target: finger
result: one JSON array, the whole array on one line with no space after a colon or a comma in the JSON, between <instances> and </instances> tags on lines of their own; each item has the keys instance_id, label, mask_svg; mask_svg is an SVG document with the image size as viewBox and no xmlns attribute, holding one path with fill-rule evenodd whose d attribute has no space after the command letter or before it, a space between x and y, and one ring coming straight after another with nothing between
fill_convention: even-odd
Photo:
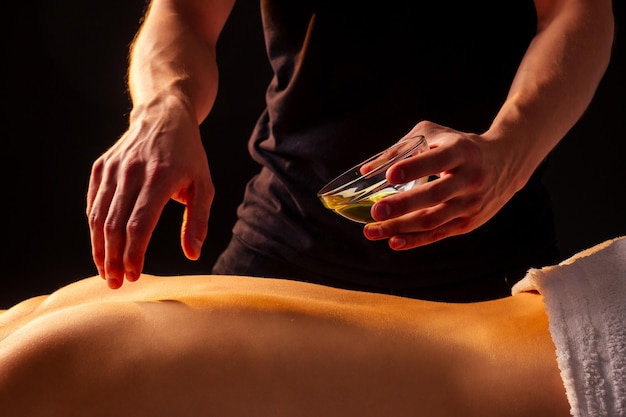
<instances>
[{"instance_id":1,"label":"finger","mask_svg":"<svg viewBox=\"0 0 626 417\"><path fill-rule=\"evenodd\" d=\"M388 239L397 235L403 235L409 233L419 233L432 231L453 220L459 218L465 218L468 214L476 211L475 203L470 204L470 200L458 199L452 199L452 200L424 209L411 212L402 216L385 221L371 223L365 226L364 231L365 236L371 240L375 240Z\"/></svg>"},{"instance_id":2,"label":"finger","mask_svg":"<svg viewBox=\"0 0 626 417\"><path fill-rule=\"evenodd\" d=\"M456 135L449 134L449 139L445 144L433 148L428 151L401 161L390 167L387 171L387 181L393 184L402 184L413 180L454 170L469 160L480 159L480 151L474 142L466 140Z\"/></svg>"},{"instance_id":3,"label":"finger","mask_svg":"<svg viewBox=\"0 0 626 417\"><path fill-rule=\"evenodd\" d=\"M386 171L386 179L392 184L403 184L413 180L431 176L438 175L443 172L452 170L460 165L463 160L463 156L456 151L454 147L449 147L441 146L397 162Z\"/></svg>"},{"instance_id":4,"label":"finger","mask_svg":"<svg viewBox=\"0 0 626 417\"><path fill-rule=\"evenodd\" d=\"M440 204L458 195L463 186L463 177L449 175L421 185L411 190L389 196L377 202L372 206L371 213L372 217L377 221L382 221L398 217L413 211L419 210Z\"/></svg>"},{"instance_id":5,"label":"finger","mask_svg":"<svg viewBox=\"0 0 626 417\"><path fill-rule=\"evenodd\" d=\"M426 137L428 141L429 145L435 143L433 139L437 137L440 133L450 131L450 129L446 127L436 123L426 120L422 120L404 137L409 137L417 135L422 135Z\"/></svg>"},{"instance_id":6,"label":"finger","mask_svg":"<svg viewBox=\"0 0 626 417\"><path fill-rule=\"evenodd\" d=\"M126 274L125 253L129 238L127 231L131 222L131 215L135 210L142 192L146 175L145 164L138 159L133 162L126 162L115 170L116 190L110 205L104 228L105 252L105 274L110 288L119 288L122 284ZM130 278L136 279L134 275Z\"/></svg>"},{"instance_id":7,"label":"finger","mask_svg":"<svg viewBox=\"0 0 626 417\"><path fill-rule=\"evenodd\" d=\"M102 180L102 174L104 167L103 163L101 159L99 159L93 164L90 176L89 181L86 199L86 213L87 217L89 217Z\"/></svg>"},{"instance_id":8,"label":"finger","mask_svg":"<svg viewBox=\"0 0 626 417\"><path fill-rule=\"evenodd\" d=\"M449 237L464 234L471 230L469 223L467 218L456 218L434 229L416 233L401 234L390 237L388 244L391 249L396 250L407 250L431 244Z\"/></svg>"},{"instance_id":9,"label":"finger","mask_svg":"<svg viewBox=\"0 0 626 417\"><path fill-rule=\"evenodd\" d=\"M105 257L105 235L104 230L111 202L115 193L116 187L116 182L111 180L105 174L99 179L94 177L90 185L92 196L87 197L92 201L87 209L88 217L88 223L90 231L90 238L92 250L92 257L96 266L98 273L102 278L106 278Z\"/></svg>"},{"instance_id":10,"label":"finger","mask_svg":"<svg viewBox=\"0 0 626 417\"><path fill-rule=\"evenodd\" d=\"M156 175L150 179L140 191L137 197L134 205L125 225L125 244L123 248L122 262L123 266L123 273L129 281L136 281L139 277L143 268L145 256L150 239L165 206L169 200L171 193L167 184L163 181L159 181L160 176Z\"/></svg>"},{"instance_id":11,"label":"finger","mask_svg":"<svg viewBox=\"0 0 626 417\"><path fill-rule=\"evenodd\" d=\"M130 219L130 214L133 210L137 200L137 185L120 182L111 203L104 229L105 251L105 276L110 288L118 288L122 285L126 272L124 255L127 242L127 230Z\"/></svg>"},{"instance_id":12,"label":"finger","mask_svg":"<svg viewBox=\"0 0 626 417\"><path fill-rule=\"evenodd\" d=\"M186 257L192 260L197 260L201 254L201 249L208 232L208 222L213 196L213 192L203 187L197 187L188 199L184 213L181 231L181 244Z\"/></svg>"}]
</instances>

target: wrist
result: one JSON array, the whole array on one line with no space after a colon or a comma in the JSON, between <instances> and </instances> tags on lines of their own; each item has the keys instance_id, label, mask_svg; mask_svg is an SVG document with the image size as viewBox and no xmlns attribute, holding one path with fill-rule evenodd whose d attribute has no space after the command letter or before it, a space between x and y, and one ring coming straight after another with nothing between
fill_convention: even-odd
<instances>
[{"instance_id":1,"label":"wrist","mask_svg":"<svg viewBox=\"0 0 626 417\"><path fill-rule=\"evenodd\" d=\"M493 150L492 156L501 163L497 164L502 167L501 175L509 180L512 191L516 192L522 189L544 159L549 151L538 145L539 138L533 136L534 129L527 130L520 127L493 125L491 128L481 135L482 139L489 144L489 148Z\"/></svg>"},{"instance_id":2,"label":"wrist","mask_svg":"<svg viewBox=\"0 0 626 417\"><path fill-rule=\"evenodd\" d=\"M178 88L170 88L159 91L160 92L144 98L141 101L137 100L133 100L133 106L131 110L129 118L131 123L135 121L152 117L160 117L166 115L185 113L195 120L195 112L192 103L188 96Z\"/></svg>"}]
</instances>

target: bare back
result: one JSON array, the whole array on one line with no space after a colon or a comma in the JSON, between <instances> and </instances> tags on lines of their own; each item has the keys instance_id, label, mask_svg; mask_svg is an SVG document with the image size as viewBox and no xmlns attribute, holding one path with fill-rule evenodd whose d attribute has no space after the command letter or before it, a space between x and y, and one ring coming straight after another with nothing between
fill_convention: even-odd
<instances>
[{"instance_id":1,"label":"bare back","mask_svg":"<svg viewBox=\"0 0 626 417\"><path fill-rule=\"evenodd\" d=\"M540 295L524 294L496 301L470 304L443 304L383 295L348 291L292 281L219 276L145 277L114 292L100 278L90 278L60 289L49 296L31 299L0 315L0 415L57 415L210 416L381 416L515 415L554 416L569 414Z\"/></svg>"}]
</instances>

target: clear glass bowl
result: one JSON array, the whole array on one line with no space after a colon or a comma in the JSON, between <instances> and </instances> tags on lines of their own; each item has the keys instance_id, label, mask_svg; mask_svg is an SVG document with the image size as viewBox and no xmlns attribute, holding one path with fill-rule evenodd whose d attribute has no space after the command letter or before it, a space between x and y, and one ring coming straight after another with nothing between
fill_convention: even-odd
<instances>
[{"instance_id":1,"label":"clear glass bowl","mask_svg":"<svg viewBox=\"0 0 626 417\"><path fill-rule=\"evenodd\" d=\"M422 134L403 139L385 150L375 155L346 171L328 183L317 194L325 207L344 217L359 223L366 223L374 221L370 213L372 205L376 202L388 196L411 189L415 186L427 182L426 177L403 184L390 185L386 179L386 170L398 161L421 153L429 149L426 139Z\"/></svg>"}]
</instances>

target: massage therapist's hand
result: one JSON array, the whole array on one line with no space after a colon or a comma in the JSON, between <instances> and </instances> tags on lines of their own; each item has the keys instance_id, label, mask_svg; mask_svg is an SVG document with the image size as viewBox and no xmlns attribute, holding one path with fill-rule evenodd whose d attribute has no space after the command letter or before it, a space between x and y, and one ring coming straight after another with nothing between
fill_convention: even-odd
<instances>
[{"instance_id":1,"label":"massage therapist's hand","mask_svg":"<svg viewBox=\"0 0 626 417\"><path fill-rule=\"evenodd\" d=\"M424 135L431 146L431 150L396 164L387 171L387 179L393 183L402 183L428 175L440 175L439 179L409 191L385 198L372 206L372 216L377 222L366 225L364 231L366 237L373 240L388 239L390 247L397 250L415 248L452 236L472 231L492 218L516 192L524 186L537 167L577 121L589 104L610 60L614 28L614 19L611 0L535 0L537 15L537 31L521 61L506 98L487 131L481 135L460 132L428 122L418 123L411 133Z\"/></svg>"},{"instance_id":2,"label":"massage therapist's hand","mask_svg":"<svg viewBox=\"0 0 626 417\"><path fill-rule=\"evenodd\" d=\"M398 250L409 249L429 244L451 236L467 233L482 225L498 212L503 206L523 185L528 180L511 174L515 170L510 159L512 152L498 145L498 141L487 139L478 135L460 132L428 122L421 122L410 133L426 135L431 150L397 163L388 170L387 177L390 182L396 184L428 176L437 175L438 179L379 201L372 208L372 215L376 222L365 225L364 234L370 240L389 239L389 247Z\"/></svg>"},{"instance_id":3,"label":"massage therapist's hand","mask_svg":"<svg viewBox=\"0 0 626 417\"><path fill-rule=\"evenodd\" d=\"M191 259L198 259L207 231L209 214L214 192L205 151L201 142L198 124L188 105L181 100L171 97L132 110L128 131L93 164L87 196L87 213L91 235L93 258L99 273L113 289L122 285L124 276L130 281L138 279L143 267L145 253L152 233L165 205L171 198L186 205L181 232L181 242L185 255Z\"/></svg>"}]
</instances>

